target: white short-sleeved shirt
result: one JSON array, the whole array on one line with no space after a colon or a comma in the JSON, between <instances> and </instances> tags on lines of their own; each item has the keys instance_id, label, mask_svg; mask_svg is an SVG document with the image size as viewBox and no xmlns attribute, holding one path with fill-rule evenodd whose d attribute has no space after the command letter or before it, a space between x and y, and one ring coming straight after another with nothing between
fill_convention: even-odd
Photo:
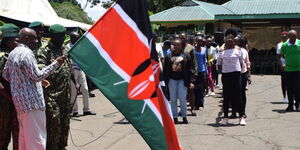
<instances>
[{"instance_id":1,"label":"white short-sleeved shirt","mask_svg":"<svg viewBox=\"0 0 300 150\"><path fill-rule=\"evenodd\" d=\"M244 64L243 60L243 56L242 51L235 48L236 49L228 49L223 51L219 53L219 56L217 60L217 65L222 65L222 73L239 72L241 72L242 67Z\"/></svg>"},{"instance_id":2,"label":"white short-sleeved shirt","mask_svg":"<svg viewBox=\"0 0 300 150\"><path fill-rule=\"evenodd\" d=\"M281 49L283 42L279 42L281 43L278 43L276 51L276 54L279 55L281 51ZM285 60L282 56L280 59L281 64L285 64Z\"/></svg>"}]
</instances>

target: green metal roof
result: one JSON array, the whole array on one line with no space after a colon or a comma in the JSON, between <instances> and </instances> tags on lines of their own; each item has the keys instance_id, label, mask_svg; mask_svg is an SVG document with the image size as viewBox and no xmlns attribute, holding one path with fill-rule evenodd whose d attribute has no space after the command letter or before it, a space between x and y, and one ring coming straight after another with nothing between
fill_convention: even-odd
<instances>
[{"instance_id":1,"label":"green metal roof","mask_svg":"<svg viewBox=\"0 0 300 150\"><path fill-rule=\"evenodd\" d=\"M233 13L222 13L216 14L216 19L259 19L292 18L300 18L300 0L232 0L222 5L225 9L226 8L232 12Z\"/></svg>"},{"instance_id":2,"label":"green metal roof","mask_svg":"<svg viewBox=\"0 0 300 150\"><path fill-rule=\"evenodd\" d=\"M211 22L215 21L215 15L218 14L230 14L231 12L225 8L219 5L203 2L202 1L190 0L191 1L186 1L179 6L174 7L158 13L150 16L150 18L151 22L158 23L163 23L188 22L192 23L201 22L206 22L210 21Z\"/></svg>"}]
</instances>

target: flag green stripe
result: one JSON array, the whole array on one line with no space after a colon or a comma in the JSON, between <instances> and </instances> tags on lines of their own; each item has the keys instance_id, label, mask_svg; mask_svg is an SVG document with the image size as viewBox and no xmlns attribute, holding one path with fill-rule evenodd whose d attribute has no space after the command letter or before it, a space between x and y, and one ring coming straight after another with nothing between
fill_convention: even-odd
<instances>
[{"instance_id":1,"label":"flag green stripe","mask_svg":"<svg viewBox=\"0 0 300 150\"><path fill-rule=\"evenodd\" d=\"M85 37L83 37L78 44L74 46L70 52L71 57L74 59L83 70L89 78L111 102L129 121L141 135L149 145L151 149L160 150L167 149L166 139L163 127L158 119L152 110L146 104L146 106L142 115L142 110L144 105L144 101L140 100L130 100L127 96L127 91L128 83L124 83L114 86L114 82L115 83L123 81L120 75L113 70L107 63L99 53L95 46Z\"/></svg>"}]
</instances>

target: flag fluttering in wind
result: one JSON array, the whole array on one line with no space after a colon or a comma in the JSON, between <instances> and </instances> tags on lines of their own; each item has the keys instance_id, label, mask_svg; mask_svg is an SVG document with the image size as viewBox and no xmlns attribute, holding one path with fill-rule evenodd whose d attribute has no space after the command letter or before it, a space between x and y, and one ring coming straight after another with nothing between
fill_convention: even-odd
<instances>
[{"instance_id":1,"label":"flag fluttering in wind","mask_svg":"<svg viewBox=\"0 0 300 150\"><path fill-rule=\"evenodd\" d=\"M76 61L89 78L111 102L126 118L142 136L152 150L180 150L180 148L168 101L164 96L159 83L160 68L157 59L157 54L152 41L152 32L148 14L148 6L146 0L119 0L95 23L73 47L70 52L72 59Z\"/></svg>"}]
</instances>

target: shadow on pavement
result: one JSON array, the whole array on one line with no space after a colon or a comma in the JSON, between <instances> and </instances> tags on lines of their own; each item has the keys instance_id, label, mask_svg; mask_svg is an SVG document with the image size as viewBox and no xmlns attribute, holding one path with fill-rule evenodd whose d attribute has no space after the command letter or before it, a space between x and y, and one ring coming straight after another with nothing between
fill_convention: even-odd
<instances>
[{"instance_id":1,"label":"shadow on pavement","mask_svg":"<svg viewBox=\"0 0 300 150\"><path fill-rule=\"evenodd\" d=\"M120 125L125 124L130 124L130 122L127 122L129 121L125 118L122 119L118 121L113 123L114 124L122 124Z\"/></svg>"},{"instance_id":2,"label":"shadow on pavement","mask_svg":"<svg viewBox=\"0 0 300 150\"><path fill-rule=\"evenodd\" d=\"M276 112L281 114L286 113L286 110L284 109L276 109L272 110L272 112Z\"/></svg>"},{"instance_id":3,"label":"shadow on pavement","mask_svg":"<svg viewBox=\"0 0 300 150\"><path fill-rule=\"evenodd\" d=\"M269 102L272 104L286 104L288 103L278 102Z\"/></svg>"},{"instance_id":4,"label":"shadow on pavement","mask_svg":"<svg viewBox=\"0 0 300 150\"><path fill-rule=\"evenodd\" d=\"M179 122L175 125L188 125L186 124L181 121L177 121ZM187 124L191 124L191 122L190 122Z\"/></svg>"},{"instance_id":5,"label":"shadow on pavement","mask_svg":"<svg viewBox=\"0 0 300 150\"><path fill-rule=\"evenodd\" d=\"M241 126L238 124L229 123L226 125L221 125L217 123L211 123L206 125L209 125L207 126L216 127L230 127Z\"/></svg>"},{"instance_id":6,"label":"shadow on pavement","mask_svg":"<svg viewBox=\"0 0 300 150\"><path fill-rule=\"evenodd\" d=\"M103 117L109 118L116 117L116 114L120 112L118 111L110 113L107 114L104 114Z\"/></svg>"},{"instance_id":7,"label":"shadow on pavement","mask_svg":"<svg viewBox=\"0 0 300 150\"><path fill-rule=\"evenodd\" d=\"M188 116L192 116L193 117L197 116L197 113L193 114L190 113L186 115Z\"/></svg>"}]
</instances>

